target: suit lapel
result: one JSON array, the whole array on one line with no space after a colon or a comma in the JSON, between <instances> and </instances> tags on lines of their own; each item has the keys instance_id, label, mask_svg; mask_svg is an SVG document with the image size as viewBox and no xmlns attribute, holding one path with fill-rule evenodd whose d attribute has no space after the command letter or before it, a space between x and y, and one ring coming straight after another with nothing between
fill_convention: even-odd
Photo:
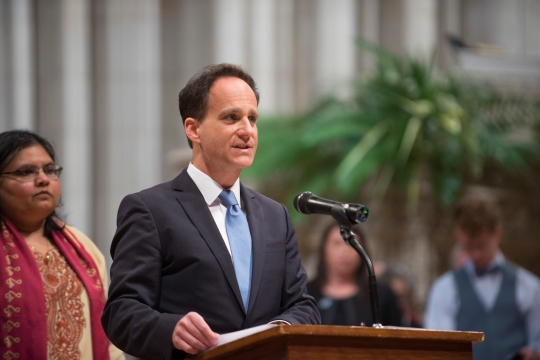
<instances>
[{"instance_id":1,"label":"suit lapel","mask_svg":"<svg viewBox=\"0 0 540 360\"><path fill-rule=\"evenodd\" d=\"M252 240L252 250L253 254L252 269L252 278L251 283L250 298L248 307L248 311L251 311L257 294L263 273L266 247L266 242L264 236L262 224L264 223L263 209L257 201L255 193L241 185L241 196L244 204Z\"/></svg>"},{"instance_id":2,"label":"suit lapel","mask_svg":"<svg viewBox=\"0 0 540 360\"><path fill-rule=\"evenodd\" d=\"M177 193L176 197L179 203L184 209L187 215L198 230L205 241L216 258L226 278L234 293L240 307L243 309L243 304L232 261L230 254L219 231L204 199L198 188L185 169L180 175L173 180L172 184Z\"/></svg>"}]
</instances>

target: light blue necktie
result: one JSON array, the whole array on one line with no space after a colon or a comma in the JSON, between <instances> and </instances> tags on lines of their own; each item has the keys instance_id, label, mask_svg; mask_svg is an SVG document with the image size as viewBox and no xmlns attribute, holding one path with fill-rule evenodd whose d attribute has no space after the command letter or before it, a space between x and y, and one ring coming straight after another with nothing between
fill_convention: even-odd
<instances>
[{"instance_id":1,"label":"light blue necktie","mask_svg":"<svg viewBox=\"0 0 540 360\"><path fill-rule=\"evenodd\" d=\"M218 197L227 208L225 223L234 267L244 306L244 309L247 314L249 300L252 268L252 244L250 232L246 216L239 207L237 200L233 192L229 190L223 190Z\"/></svg>"}]
</instances>

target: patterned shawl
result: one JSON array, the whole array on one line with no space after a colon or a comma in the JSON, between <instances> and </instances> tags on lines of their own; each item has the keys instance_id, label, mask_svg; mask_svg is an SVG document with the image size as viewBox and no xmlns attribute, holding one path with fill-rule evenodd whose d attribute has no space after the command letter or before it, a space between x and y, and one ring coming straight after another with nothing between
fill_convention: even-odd
<instances>
[{"instance_id":1,"label":"patterned shawl","mask_svg":"<svg viewBox=\"0 0 540 360\"><path fill-rule=\"evenodd\" d=\"M47 359L47 330L46 307L44 289L38 266L31 251L21 234L7 218L1 218L0 223L0 238L1 242L0 255L0 336L1 340L0 349L1 359ZM93 358L109 360L109 354L108 350L109 342L103 330L100 319L105 303L105 295L96 264L80 243L67 228L60 231L52 231L54 243L85 287L89 298L91 334L92 338Z\"/></svg>"}]
</instances>

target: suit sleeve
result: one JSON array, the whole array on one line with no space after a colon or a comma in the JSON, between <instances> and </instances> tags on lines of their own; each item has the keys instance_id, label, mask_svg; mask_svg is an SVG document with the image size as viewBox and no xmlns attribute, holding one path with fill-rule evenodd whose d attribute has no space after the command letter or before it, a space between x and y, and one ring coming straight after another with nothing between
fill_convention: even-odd
<instances>
[{"instance_id":1,"label":"suit sleeve","mask_svg":"<svg viewBox=\"0 0 540 360\"><path fill-rule=\"evenodd\" d=\"M162 259L160 238L152 215L147 207L138 195L132 194L124 198L119 207L117 222L117 229L111 245L111 254L113 261L111 268L111 282L109 290L109 295L102 318L102 324L107 335L114 344L127 353L137 357L170 359L173 353L172 334L175 326L183 315L161 313L155 310L159 301L161 282Z\"/></svg>"},{"instance_id":2,"label":"suit sleeve","mask_svg":"<svg viewBox=\"0 0 540 360\"><path fill-rule=\"evenodd\" d=\"M281 297L281 302L280 315L270 321L283 320L292 324L321 324L320 315L317 307L314 298L307 293L307 274L301 263L297 238L288 213L285 207L282 205L287 230L286 249L286 268Z\"/></svg>"}]
</instances>

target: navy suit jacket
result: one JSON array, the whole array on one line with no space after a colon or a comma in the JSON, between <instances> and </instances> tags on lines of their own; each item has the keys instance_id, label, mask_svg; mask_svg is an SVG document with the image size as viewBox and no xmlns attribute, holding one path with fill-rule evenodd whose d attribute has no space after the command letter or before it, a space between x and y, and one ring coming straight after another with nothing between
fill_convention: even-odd
<instances>
[{"instance_id":1,"label":"navy suit jacket","mask_svg":"<svg viewBox=\"0 0 540 360\"><path fill-rule=\"evenodd\" d=\"M103 327L110 340L125 352L141 358L168 359L183 358L184 354L172 346L173 329L182 316L191 311L199 313L216 333L226 333L267 323L274 320L285 320L292 324L319 324L320 317L313 298L306 291L307 275L300 261L296 236L287 211L284 206L241 185L241 194L251 233L253 254L252 281L248 312L244 313L241 296L230 254L201 193L185 170L173 180L125 197L119 207L116 232L111 245L112 265L109 295L102 318Z\"/></svg>"}]
</instances>

